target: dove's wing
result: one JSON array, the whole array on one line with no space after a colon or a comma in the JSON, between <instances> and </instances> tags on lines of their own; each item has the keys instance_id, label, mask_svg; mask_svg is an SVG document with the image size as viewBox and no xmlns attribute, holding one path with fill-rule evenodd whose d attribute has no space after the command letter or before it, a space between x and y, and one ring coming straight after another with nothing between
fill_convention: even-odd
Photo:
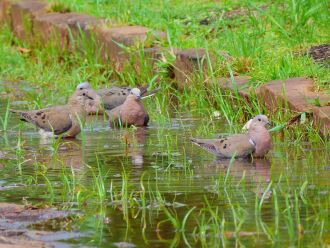
<instances>
[{"instance_id":1,"label":"dove's wing","mask_svg":"<svg viewBox=\"0 0 330 248\"><path fill-rule=\"evenodd\" d=\"M102 99L105 109L110 110L124 103L132 88L128 87L120 87L114 86L110 88L101 89L97 92L102 98ZM141 92L141 98L143 99L151 96L157 93L160 89L161 88L157 88L148 92L147 87L139 87L139 88Z\"/></svg>"},{"instance_id":2,"label":"dove's wing","mask_svg":"<svg viewBox=\"0 0 330 248\"><path fill-rule=\"evenodd\" d=\"M72 126L72 121L70 113L66 106L58 106L38 110L24 111L17 111L15 110L11 111L20 115L21 120L29 122L44 130L48 132L54 132L54 134L59 135L69 130Z\"/></svg>"},{"instance_id":3,"label":"dove's wing","mask_svg":"<svg viewBox=\"0 0 330 248\"><path fill-rule=\"evenodd\" d=\"M119 87L115 86L108 89L102 89L98 91L98 93L102 98L102 99L104 106L105 109L110 110L114 108L123 104L130 92L131 88L127 87Z\"/></svg>"},{"instance_id":4,"label":"dove's wing","mask_svg":"<svg viewBox=\"0 0 330 248\"><path fill-rule=\"evenodd\" d=\"M237 157L247 157L255 151L255 144L247 135L243 134L239 134L230 136L220 139L190 139L193 143L215 154L220 157L224 157L229 158L235 155Z\"/></svg>"}]
</instances>

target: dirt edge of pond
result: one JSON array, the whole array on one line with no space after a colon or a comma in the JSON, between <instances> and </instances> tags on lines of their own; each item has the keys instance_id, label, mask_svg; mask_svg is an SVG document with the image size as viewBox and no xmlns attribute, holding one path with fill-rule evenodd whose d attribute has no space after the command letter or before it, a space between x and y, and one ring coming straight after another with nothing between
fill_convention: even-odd
<instances>
[{"instance_id":1,"label":"dirt edge of pond","mask_svg":"<svg viewBox=\"0 0 330 248\"><path fill-rule=\"evenodd\" d=\"M58 241L76 237L81 235L80 233L63 231L44 231L32 230L34 229L33 225L41 225L51 220L63 220L75 214L73 211L61 211L54 208L38 208L30 206L26 206L13 203L6 203L0 202L0 247L55 247Z\"/></svg>"}]
</instances>

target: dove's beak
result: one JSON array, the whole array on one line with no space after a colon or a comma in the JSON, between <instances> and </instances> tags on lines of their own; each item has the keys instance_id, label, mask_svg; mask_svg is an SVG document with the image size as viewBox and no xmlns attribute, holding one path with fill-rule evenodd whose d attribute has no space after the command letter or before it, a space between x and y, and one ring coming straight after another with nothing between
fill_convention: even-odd
<instances>
[{"instance_id":1,"label":"dove's beak","mask_svg":"<svg viewBox=\"0 0 330 248\"><path fill-rule=\"evenodd\" d=\"M97 92L91 89L86 93L87 98L91 100L95 100L101 97L97 94Z\"/></svg>"},{"instance_id":2,"label":"dove's beak","mask_svg":"<svg viewBox=\"0 0 330 248\"><path fill-rule=\"evenodd\" d=\"M93 100L95 99L89 96L90 95L86 95L88 99Z\"/></svg>"}]
</instances>

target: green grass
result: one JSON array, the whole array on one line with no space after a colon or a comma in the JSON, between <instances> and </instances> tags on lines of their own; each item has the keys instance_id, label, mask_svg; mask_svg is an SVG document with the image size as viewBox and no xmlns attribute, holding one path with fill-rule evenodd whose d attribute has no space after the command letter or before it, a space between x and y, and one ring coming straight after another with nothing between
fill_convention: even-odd
<instances>
[{"instance_id":1,"label":"green grass","mask_svg":"<svg viewBox=\"0 0 330 248\"><path fill-rule=\"evenodd\" d=\"M307 49L312 45L325 43L329 42L329 28L327 24L330 18L327 11L328 1L324 0L278 1L251 1L247 3L239 1L227 1L212 3L208 1L164 1L160 0L152 1L141 0L137 1L100 1L90 2L75 0L67 4L74 10L109 19L120 24L141 25L165 32L170 39L163 45L178 48L206 48L215 54L226 50L233 58L232 62L235 73L251 75L257 81L262 82L296 76L309 76L315 78L319 86L329 92L329 88L326 84L329 80L327 69L314 65L309 58L294 55L302 50ZM220 75L229 75L226 69L216 68L216 73ZM209 20L209 25L201 25L200 22L205 19ZM238 14L230 16L231 12Z\"/></svg>"}]
</instances>

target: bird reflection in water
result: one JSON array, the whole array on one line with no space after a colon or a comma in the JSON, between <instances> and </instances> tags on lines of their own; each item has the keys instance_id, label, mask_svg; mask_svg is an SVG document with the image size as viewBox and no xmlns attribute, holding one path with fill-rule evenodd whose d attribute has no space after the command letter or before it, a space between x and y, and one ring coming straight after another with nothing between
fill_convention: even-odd
<instances>
[{"instance_id":1,"label":"bird reflection in water","mask_svg":"<svg viewBox=\"0 0 330 248\"><path fill-rule=\"evenodd\" d=\"M222 174L226 175L229 169L229 174L233 180L239 182L244 177L246 182L260 182L257 184L253 183L249 185L253 185L252 191L260 197L263 195L271 179L270 174L271 162L266 158L262 159L236 159L231 163L229 159L221 160L216 160L211 163L204 166L203 170L207 170L207 173L218 174ZM265 198L269 198L271 196L271 192L265 192Z\"/></svg>"},{"instance_id":2,"label":"bird reflection in water","mask_svg":"<svg viewBox=\"0 0 330 248\"><path fill-rule=\"evenodd\" d=\"M139 127L135 129L125 129L121 137L122 141L126 144L125 155L131 157L132 164L137 166L141 168L144 162L143 156L144 154L144 148L146 136L146 129L142 127Z\"/></svg>"},{"instance_id":3,"label":"bird reflection in water","mask_svg":"<svg viewBox=\"0 0 330 248\"><path fill-rule=\"evenodd\" d=\"M44 152L38 153L38 157L36 158L39 162L48 163L47 167L58 168L61 166L70 167L76 169L81 169L84 163L84 157L85 157L82 141L77 139L71 139L67 140L63 139L55 140L50 141L50 139L48 144L43 143L39 144L42 145L41 148Z\"/></svg>"}]
</instances>

